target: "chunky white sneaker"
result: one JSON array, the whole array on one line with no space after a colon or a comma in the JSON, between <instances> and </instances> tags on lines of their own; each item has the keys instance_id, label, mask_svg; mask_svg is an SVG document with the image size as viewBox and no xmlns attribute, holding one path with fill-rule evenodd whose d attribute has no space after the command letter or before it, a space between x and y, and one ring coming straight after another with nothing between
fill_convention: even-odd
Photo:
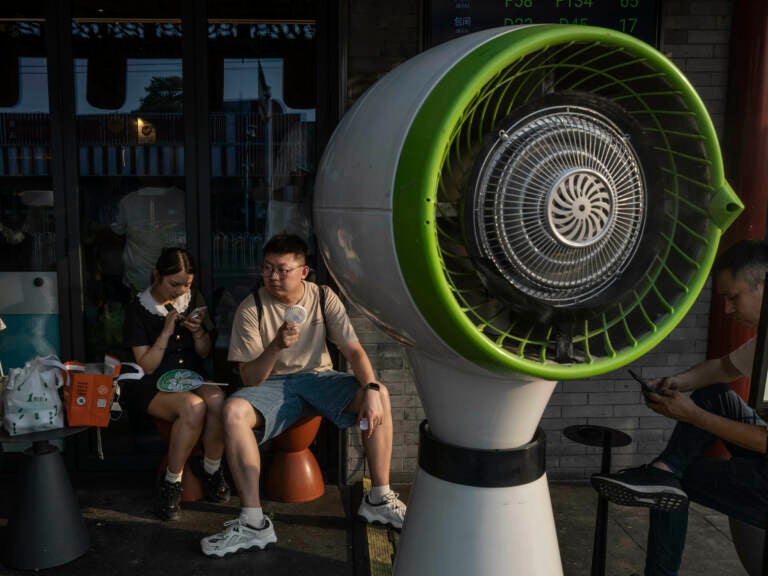
<instances>
[{"instance_id":1,"label":"chunky white sneaker","mask_svg":"<svg viewBox=\"0 0 768 576\"><path fill-rule=\"evenodd\" d=\"M222 557L232 553L253 548L263 549L277 541L274 528L269 518L265 516L263 528L255 528L247 524L240 518L226 522L224 530L216 534L201 539L201 547L204 554L208 556Z\"/></svg>"},{"instance_id":2,"label":"chunky white sneaker","mask_svg":"<svg viewBox=\"0 0 768 576\"><path fill-rule=\"evenodd\" d=\"M383 496L383 501L375 505L369 501L369 494L365 495L358 509L358 516L369 523L382 524L398 530L402 528L403 523L406 511L406 506L398 497L399 494L391 491Z\"/></svg>"}]
</instances>

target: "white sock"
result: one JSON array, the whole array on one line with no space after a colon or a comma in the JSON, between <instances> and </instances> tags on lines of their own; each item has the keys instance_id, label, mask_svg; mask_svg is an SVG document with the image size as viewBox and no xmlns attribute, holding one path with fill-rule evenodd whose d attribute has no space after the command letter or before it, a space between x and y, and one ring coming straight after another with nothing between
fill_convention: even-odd
<instances>
[{"instance_id":1,"label":"white sock","mask_svg":"<svg viewBox=\"0 0 768 576\"><path fill-rule=\"evenodd\" d=\"M172 472L167 467L165 475L165 481L172 483L177 483L181 482L182 478L183 470L177 474Z\"/></svg>"},{"instance_id":2,"label":"white sock","mask_svg":"<svg viewBox=\"0 0 768 576\"><path fill-rule=\"evenodd\" d=\"M244 520L249 525L255 528L262 528L264 521L263 511L261 507L245 507L241 509L240 518Z\"/></svg>"},{"instance_id":3,"label":"white sock","mask_svg":"<svg viewBox=\"0 0 768 576\"><path fill-rule=\"evenodd\" d=\"M209 459L208 457L204 457L203 462L203 466L206 473L210 475L214 474L220 467L221 463L221 459L213 460L215 459Z\"/></svg>"},{"instance_id":4,"label":"white sock","mask_svg":"<svg viewBox=\"0 0 768 576\"><path fill-rule=\"evenodd\" d=\"M369 500L373 504L377 504L382 502L384 495L390 492L390 485L383 485L381 486L372 486L368 496Z\"/></svg>"}]
</instances>

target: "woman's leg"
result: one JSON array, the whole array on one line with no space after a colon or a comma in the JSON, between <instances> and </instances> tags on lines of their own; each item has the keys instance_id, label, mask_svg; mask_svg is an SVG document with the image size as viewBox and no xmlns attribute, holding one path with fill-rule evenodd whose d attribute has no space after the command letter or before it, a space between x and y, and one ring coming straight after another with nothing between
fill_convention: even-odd
<instances>
[{"instance_id":1,"label":"woman's leg","mask_svg":"<svg viewBox=\"0 0 768 576\"><path fill-rule=\"evenodd\" d=\"M152 416L172 423L168 454L168 468L170 472L177 474L181 473L188 458L199 439L205 422L206 406L202 398L191 392L182 392L172 393L158 392L151 402L148 408L148 413Z\"/></svg>"},{"instance_id":2,"label":"woman's leg","mask_svg":"<svg viewBox=\"0 0 768 576\"><path fill-rule=\"evenodd\" d=\"M203 439L204 453L206 457L212 460L221 460L224 452L224 434L222 414L226 396L220 387L211 385L203 385L195 391L204 401L206 408L206 414L203 432Z\"/></svg>"}]
</instances>

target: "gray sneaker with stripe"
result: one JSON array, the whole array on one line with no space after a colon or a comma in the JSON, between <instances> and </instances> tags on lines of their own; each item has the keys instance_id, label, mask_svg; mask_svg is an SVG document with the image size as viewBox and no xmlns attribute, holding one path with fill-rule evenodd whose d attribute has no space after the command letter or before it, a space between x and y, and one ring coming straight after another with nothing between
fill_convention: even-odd
<instances>
[{"instance_id":1,"label":"gray sneaker with stripe","mask_svg":"<svg viewBox=\"0 0 768 576\"><path fill-rule=\"evenodd\" d=\"M592 485L597 492L613 503L626 506L646 507L650 509L666 511L674 511L687 509L688 503L688 498L679 481L673 474L650 465L644 465L639 467L625 469L613 474L594 474L591 478Z\"/></svg>"}]
</instances>

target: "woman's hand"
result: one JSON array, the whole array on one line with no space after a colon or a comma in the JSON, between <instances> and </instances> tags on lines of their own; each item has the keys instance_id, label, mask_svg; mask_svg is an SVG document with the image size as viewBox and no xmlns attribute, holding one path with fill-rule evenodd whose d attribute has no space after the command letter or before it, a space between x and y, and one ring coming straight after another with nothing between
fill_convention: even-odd
<instances>
[{"instance_id":1,"label":"woman's hand","mask_svg":"<svg viewBox=\"0 0 768 576\"><path fill-rule=\"evenodd\" d=\"M193 335L196 339L201 338L205 333L205 331L202 327L202 321L205 315L205 310L200 310L194 317L190 316L183 319L183 324Z\"/></svg>"},{"instance_id":2,"label":"woman's hand","mask_svg":"<svg viewBox=\"0 0 768 576\"><path fill-rule=\"evenodd\" d=\"M175 331L175 327L177 322L181 316L175 309L171 309L166 316L163 329L161 335L165 337L166 339L171 337Z\"/></svg>"}]
</instances>

